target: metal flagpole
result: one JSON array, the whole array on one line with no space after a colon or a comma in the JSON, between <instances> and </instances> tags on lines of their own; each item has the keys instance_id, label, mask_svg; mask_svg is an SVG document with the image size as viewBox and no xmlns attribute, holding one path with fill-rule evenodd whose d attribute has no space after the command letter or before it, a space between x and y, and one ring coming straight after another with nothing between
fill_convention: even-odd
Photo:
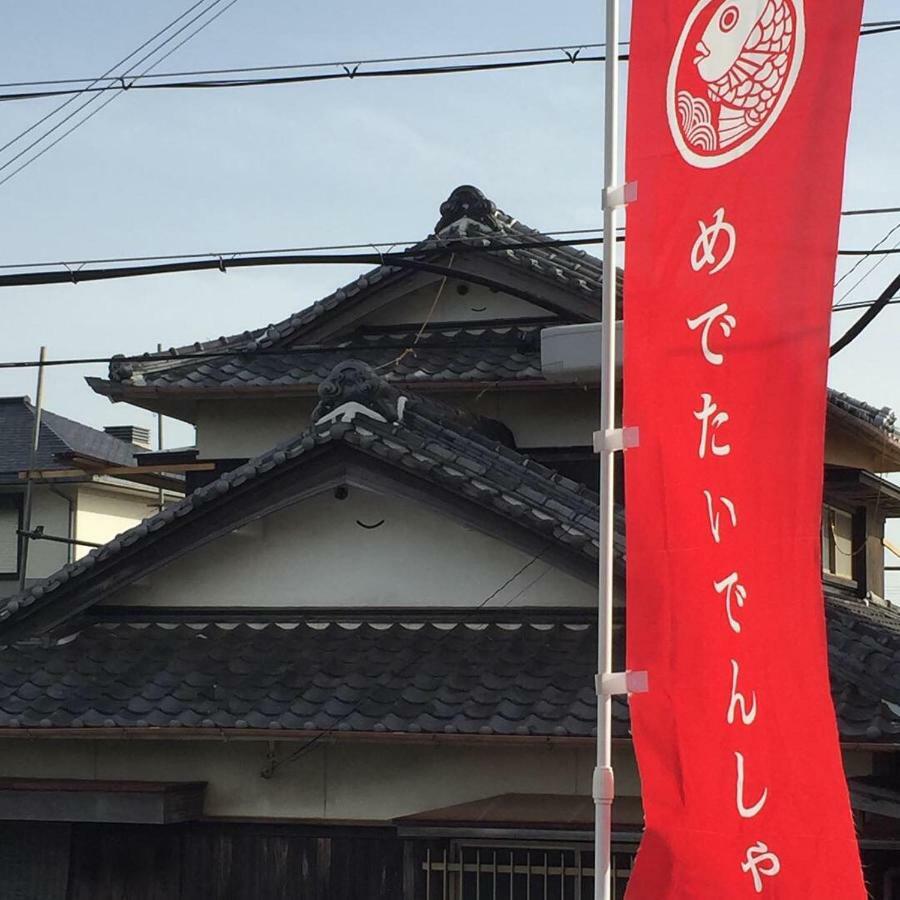
<instances>
[{"instance_id":1,"label":"metal flagpole","mask_svg":"<svg viewBox=\"0 0 900 900\"><path fill-rule=\"evenodd\" d=\"M597 757L592 790L595 807L595 900L611 900L611 826L614 783L611 754L611 693L604 681L612 670L613 596L614 458L616 376L616 279L615 240L618 206L624 199L624 188L617 187L618 139L618 68L619 0L606 0L606 29L604 151L602 310L600 426L599 442L595 439L600 455L598 658L597 699Z\"/></svg>"}]
</instances>

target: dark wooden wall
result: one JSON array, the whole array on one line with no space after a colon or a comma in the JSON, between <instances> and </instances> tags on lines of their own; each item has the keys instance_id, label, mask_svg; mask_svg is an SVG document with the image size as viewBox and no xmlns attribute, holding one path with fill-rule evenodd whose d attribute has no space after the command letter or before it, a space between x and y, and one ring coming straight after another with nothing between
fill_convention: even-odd
<instances>
[{"instance_id":1,"label":"dark wooden wall","mask_svg":"<svg viewBox=\"0 0 900 900\"><path fill-rule=\"evenodd\" d=\"M0 900L402 900L404 843L391 830L374 828L314 829L298 826L205 823L159 826L26 823L0 826Z\"/></svg>"},{"instance_id":2,"label":"dark wooden wall","mask_svg":"<svg viewBox=\"0 0 900 900\"><path fill-rule=\"evenodd\" d=\"M0 824L0 900L422 900L426 895L422 862L429 847L434 858L439 860L448 842L403 840L388 828L340 828L242 823L190 823L182 825L140 825L52 824L30 822ZM873 900L882 900L885 873L900 865L896 852L869 850L862 854Z\"/></svg>"}]
</instances>

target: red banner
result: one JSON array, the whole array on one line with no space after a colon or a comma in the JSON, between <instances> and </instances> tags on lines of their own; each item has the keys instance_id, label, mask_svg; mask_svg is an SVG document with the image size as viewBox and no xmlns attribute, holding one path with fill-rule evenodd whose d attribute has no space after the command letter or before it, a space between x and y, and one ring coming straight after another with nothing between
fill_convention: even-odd
<instances>
[{"instance_id":1,"label":"red banner","mask_svg":"<svg viewBox=\"0 0 900 900\"><path fill-rule=\"evenodd\" d=\"M829 689L820 562L820 529L828 337L846 134L862 0L634 0L629 76L627 180L637 182L638 200L627 208L624 422L640 429L640 446L626 454L628 668L649 671L650 692L631 697L632 726L645 806L646 829L627 896L633 900L736 900L743 897L864 899L865 895Z\"/></svg>"}]
</instances>

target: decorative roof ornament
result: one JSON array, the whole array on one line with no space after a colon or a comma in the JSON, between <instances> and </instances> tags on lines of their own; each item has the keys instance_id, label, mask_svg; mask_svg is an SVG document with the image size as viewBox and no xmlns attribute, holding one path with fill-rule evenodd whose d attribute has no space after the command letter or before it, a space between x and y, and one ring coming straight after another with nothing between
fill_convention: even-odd
<instances>
[{"instance_id":1,"label":"decorative roof ornament","mask_svg":"<svg viewBox=\"0 0 900 900\"><path fill-rule=\"evenodd\" d=\"M338 363L318 388L319 401L311 414L311 421L316 424L326 419L351 419L358 413L363 413L389 423L402 423L406 413L414 413L435 422L455 428L470 428L491 440L510 448L515 447L514 436L507 426L496 420L481 416L418 394L404 393L379 376L368 364L357 360L349 360Z\"/></svg>"},{"instance_id":2,"label":"decorative roof ornament","mask_svg":"<svg viewBox=\"0 0 900 900\"><path fill-rule=\"evenodd\" d=\"M440 233L461 219L468 219L492 227L497 227L497 208L494 202L487 198L482 191L472 185L463 185L456 188L440 207L441 217L435 227L435 234Z\"/></svg>"},{"instance_id":3,"label":"decorative roof ornament","mask_svg":"<svg viewBox=\"0 0 900 900\"><path fill-rule=\"evenodd\" d=\"M342 406L349 403L357 404L383 417L385 421L397 421L399 417L398 412L398 404L402 394L396 389L391 387L384 379L380 378L370 366L358 360L347 360L336 365L325 380L318 385L319 401L312 413L311 420L316 423Z\"/></svg>"}]
</instances>

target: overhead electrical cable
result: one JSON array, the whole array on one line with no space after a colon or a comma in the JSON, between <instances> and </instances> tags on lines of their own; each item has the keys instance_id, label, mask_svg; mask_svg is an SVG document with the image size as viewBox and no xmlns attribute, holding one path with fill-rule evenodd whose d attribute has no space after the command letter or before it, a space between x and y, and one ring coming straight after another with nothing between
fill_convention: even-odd
<instances>
[{"instance_id":1,"label":"overhead electrical cable","mask_svg":"<svg viewBox=\"0 0 900 900\"><path fill-rule=\"evenodd\" d=\"M868 254L861 255L861 257L851 268L836 280L834 287L836 288L858 269L865 261L868 257L879 252L883 246L900 228L900 221L889 229L882 238L873 245ZM844 293L838 302L838 305L844 299L857 287L866 276L858 280L851 289ZM869 270L869 275L880 263L880 261ZM896 246L890 250L897 250ZM882 256L882 261L886 257Z\"/></svg>"},{"instance_id":2,"label":"overhead electrical cable","mask_svg":"<svg viewBox=\"0 0 900 900\"><path fill-rule=\"evenodd\" d=\"M237 74L340 67L345 66L382 65L415 62L433 62L447 60L468 59L555 52L577 54L585 50L602 49L606 47L605 43L576 43L529 47L482 50L448 53L369 58L356 57L317 62L311 62L166 72L137 76L135 80L192 77L206 75ZM104 75L97 78L78 78L0 83L0 88L87 83L105 79L115 81L117 77ZM628 42L620 42L619 46L628 46Z\"/></svg>"},{"instance_id":3,"label":"overhead electrical cable","mask_svg":"<svg viewBox=\"0 0 900 900\"><path fill-rule=\"evenodd\" d=\"M842 350L861 334L864 330L900 292L900 274L898 274L886 288L877 300L869 306L860 318L830 347L829 356L832 357Z\"/></svg>"},{"instance_id":4,"label":"overhead electrical cable","mask_svg":"<svg viewBox=\"0 0 900 900\"><path fill-rule=\"evenodd\" d=\"M334 81L439 75L495 71L603 61L604 56L580 56L570 59L564 58L521 60L436 66L366 70L360 70L357 63L338 72L266 77L162 82L158 83L146 83L131 81L119 90L152 90L209 89L270 86ZM66 95L70 93L102 92L110 90L110 85L79 89L63 89L0 94L0 102L39 99Z\"/></svg>"},{"instance_id":5,"label":"overhead electrical cable","mask_svg":"<svg viewBox=\"0 0 900 900\"><path fill-rule=\"evenodd\" d=\"M178 17L158 31L137 48L110 67L103 75L84 81L89 81L88 87L92 87L109 76L116 69L122 65L171 28L198 6L202 5L207 0L198 0L192 6ZM77 95L65 101L0 147L0 152L4 151L78 98Z\"/></svg>"},{"instance_id":6,"label":"overhead electrical cable","mask_svg":"<svg viewBox=\"0 0 900 900\"><path fill-rule=\"evenodd\" d=\"M269 86L343 80L468 73L539 67L572 63L605 61L605 55L581 56L583 50L606 47L601 43L573 44L565 45L438 54L339 60L319 63L281 64L198 70L151 75L145 72L130 78L121 88L140 90L202 89ZM105 74L92 79L80 78L0 83L0 88L74 85L52 90L34 90L0 94L0 102L45 98L75 93L102 92L117 87L122 77ZM493 63L470 63L462 65L439 65L369 70L362 66L394 64L401 62L429 62L458 59L473 59L560 51L565 57L546 59L523 59ZM252 73L340 68L341 72L322 72L317 74L240 78L195 79L199 76L218 75L245 75ZM877 23L884 26L875 30L862 30L861 35L873 34L900 29L900 23ZM191 78L195 81L155 81L162 78ZM627 52L618 56L622 62L630 59ZM75 85L91 82L87 87L79 88Z\"/></svg>"},{"instance_id":7,"label":"overhead electrical cable","mask_svg":"<svg viewBox=\"0 0 900 900\"><path fill-rule=\"evenodd\" d=\"M129 88L126 86L119 88L97 107L32 156L0 180L0 187L30 165L97 114L110 103L122 95ZM230 2L198 27L174 47L146 68L142 74L146 74L199 33L237 2L237 0L230 0ZM95 94L73 112L44 133L40 138L18 153L10 160L0 166L1 171L43 140L77 113L98 99L99 95ZM149 54L144 56L135 66L142 62L160 50L179 34L223 1L214 0L209 6L169 37ZM128 74L134 67L123 73Z\"/></svg>"}]
</instances>

